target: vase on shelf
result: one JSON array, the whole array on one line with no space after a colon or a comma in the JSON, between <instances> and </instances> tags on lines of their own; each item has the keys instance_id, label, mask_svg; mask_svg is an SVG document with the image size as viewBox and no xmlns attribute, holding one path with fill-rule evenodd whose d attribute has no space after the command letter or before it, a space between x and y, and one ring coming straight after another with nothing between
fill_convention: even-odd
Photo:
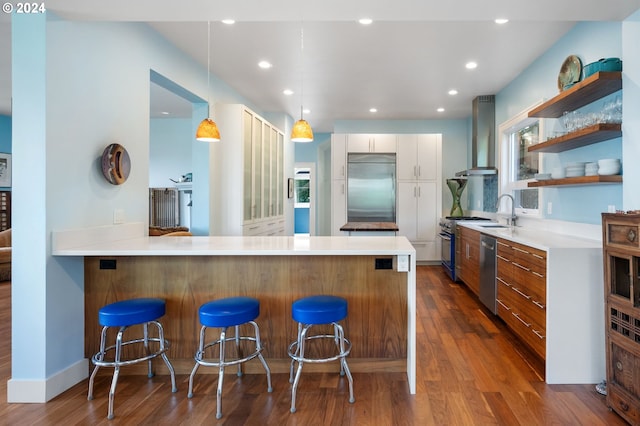
<instances>
[{"instance_id":1,"label":"vase on shelf","mask_svg":"<svg viewBox=\"0 0 640 426\"><path fill-rule=\"evenodd\" d=\"M460 203L460 199L463 192L465 188L467 183L467 179L458 178L456 179L447 179L446 182L451 192L453 200L452 206L450 212L450 217L460 217L464 215L464 213Z\"/></svg>"}]
</instances>

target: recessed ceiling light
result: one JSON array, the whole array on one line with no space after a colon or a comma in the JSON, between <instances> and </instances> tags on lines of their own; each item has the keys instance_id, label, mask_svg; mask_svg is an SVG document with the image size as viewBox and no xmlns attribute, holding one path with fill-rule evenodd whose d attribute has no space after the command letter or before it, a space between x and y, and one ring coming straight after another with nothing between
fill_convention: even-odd
<instances>
[{"instance_id":1,"label":"recessed ceiling light","mask_svg":"<svg viewBox=\"0 0 640 426\"><path fill-rule=\"evenodd\" d=\"M358 20L359 23L363 25L368 25L372 24L373 20L370 18L362 18Z\"/></svg>"},{"instance_id":2,"label":"recessed ceiling light","mask_svg":"<svg viewBox=\"0 0 640 426\"><path fill-rule=\"evenodd\" d=\"M376 113L378 111L377 108L371 108L370 107L369 112L374 113Z\"/></svg>"},{"instance_id":3,"label":"recessed ceiling light","mask_svg":"<svg viewBox=\"0 0 640 426\"><path fill-rule=\"evenodd\" d=\"M470 61L472 62L469 62L464 66L468 69L473 69L477 68L478 64L476 62Z\"/></svg>"},{"instance_id":4,"label":"recessed ceiling light","mask_svg":"<svg viewBox=\"0 0 640 426\"><path fill-rule=\"evenodd\" d=\"M455 89L452 89L448 91L448 94L451 95L457 95L458 93L459 92Z\"/></svg>"},{"instance_id":5,"label":"recessed ceiling light","mask_svg":"<svg viewBox=\"0 0 640 426\"><path fill-rule=\"evenodd\" d=\"M231 19L223 19L221 22L228 25L233 25L235 22L235 20Z\"/></svg>"},{"instance_id":6,"label":"recessed ceiling light","mask_svg":"<svg viewBox=\"0 0 640 426\"><path fill-rule=\"evenodd\" d=\"M443 112L446 110L442 107L438 107L440 108L437 108L437 112Z\"/></svg>"},{"instance_id":7,"label":"recessed ceiling light","mask_svg":"<svg viewBox=\"0 0 640 426\"><path fill-rule=\"evenodd\" d=\"M310 114L311 112L311 110L309 109L305 109L307 108L303 109L303 114Z\"/></svg>"},{"instance_id":8,"label":"recessed ceiling light","mask_svg":"<svg viewBox=\"0 0 640 426\"><path fill-rule=\"evenodd\" d=\"M268 69L272 67L272 64L265 60L258 62L258 66L263 69Z\"/></svg>"},{"instance_id":9,"label":"recessed ceiling light","mask_svg":"<svg viewBox=\"0 0 640 426\"><path fill-rule=\"evenodd\" d=\"M290 89L284 89L283 92L283 94L289 96L294 94L294 92Z\"/></svg>"},{"instance_id":10,"label":"recessed ceiling light","mask_svg":"<svg viewBox=\"0 0 640 426\"><path fill-rule=\"evenodd\" d=\"M162 111L161 114L164 115L170 115L170 112L164 111Z\"/></svg>"},{"instance_id":11,"label":"recessed ceiling light","mask_svg":"<svg viewBox=\"0 0 640 426\"><path fill-rule=\"evenodd\" d=\"M505 24L509 22L509 20L505 18L498 18L493 22L500 25Z\"/></svg>"}]
</instances>

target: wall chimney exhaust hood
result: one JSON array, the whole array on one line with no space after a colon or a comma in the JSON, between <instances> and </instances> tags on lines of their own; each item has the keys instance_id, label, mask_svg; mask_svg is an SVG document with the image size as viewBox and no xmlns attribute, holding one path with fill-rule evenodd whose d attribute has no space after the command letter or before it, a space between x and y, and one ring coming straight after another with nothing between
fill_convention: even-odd
<instances>
[{"instance_id":1,"label":"wall chimney exhaust hood","mask_svg":"<svg viewBox=\"0 0 640 426\"><path fill-rule=\"evenodd\" d=\"M483 95L475 98L472 102L472 164L471 168L456 173L455 176L473 176L494 175L498 173L494 163L495 161L495 95Z\"/></svg>"}]
</instances>

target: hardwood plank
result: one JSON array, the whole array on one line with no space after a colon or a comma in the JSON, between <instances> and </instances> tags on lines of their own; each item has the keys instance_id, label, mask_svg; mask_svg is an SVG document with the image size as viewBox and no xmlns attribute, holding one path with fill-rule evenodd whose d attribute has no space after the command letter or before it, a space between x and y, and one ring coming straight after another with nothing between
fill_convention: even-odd
<instances>
[{"instance_id":1,"label":"hardwood plank","mask_svg":"<svg viewBox=\"0 0 640 426\"><path fill-rule=\"evenodd\" d=\"M115 400L116 418L109 422L106 418L110 376L102 375L95 380L95 400L86 401L87 381L83 381L46 404L6 404L6 381L11 377L10 350L11 323L10 312L10 285L0 283L0 333L0 424L17 425L199 425L203 424L236 425L393 425L544 425L553 424L626 425L623 419L607 409L604 397L594 392L594 385L546 385L534 370L530 352L524 350L500 319L487 313L474 295L462 285L451 283L439 267L423 265L417 269L418 327L417 395L409 395L405 372L367 372L366 359L360 364L362 371L353 374L356 402L349 404L346 379L338 375L337 365L331 365L333 372L313 372L312 365L305 365L298 391L297 413L290 414L290 387L286 362L272 367L273 393L266 392L266 380L259 364L253 365L251 371L241 377L231 374L225 376L223 395L223 419L215 420L217 376L214 369L200 369L195 382L195 396L187 399L188 375L178 374L178 393L171 393L169 376L161 375L151 378L124 370L120 377ZM194 364L185 360L185 370Z\"/></svg>"}]
</instances>

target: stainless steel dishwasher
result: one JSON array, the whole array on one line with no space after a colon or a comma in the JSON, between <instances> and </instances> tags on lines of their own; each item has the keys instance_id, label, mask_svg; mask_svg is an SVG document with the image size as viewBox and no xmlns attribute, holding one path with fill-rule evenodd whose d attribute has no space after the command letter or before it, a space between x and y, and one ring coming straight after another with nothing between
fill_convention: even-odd
<instances>
[{"instance_id":1,"label":"stainless steel dishwasher","mask_svg":"<svg viewBox=\"0 0 640 426\"><path fill-rule=\"evenodd\" d=\"M482 234L481 233L480 250L480 280L479 297L481 302L495 314L497 313L496 292L496 238Z\"/></svg>"}]
</instances>

